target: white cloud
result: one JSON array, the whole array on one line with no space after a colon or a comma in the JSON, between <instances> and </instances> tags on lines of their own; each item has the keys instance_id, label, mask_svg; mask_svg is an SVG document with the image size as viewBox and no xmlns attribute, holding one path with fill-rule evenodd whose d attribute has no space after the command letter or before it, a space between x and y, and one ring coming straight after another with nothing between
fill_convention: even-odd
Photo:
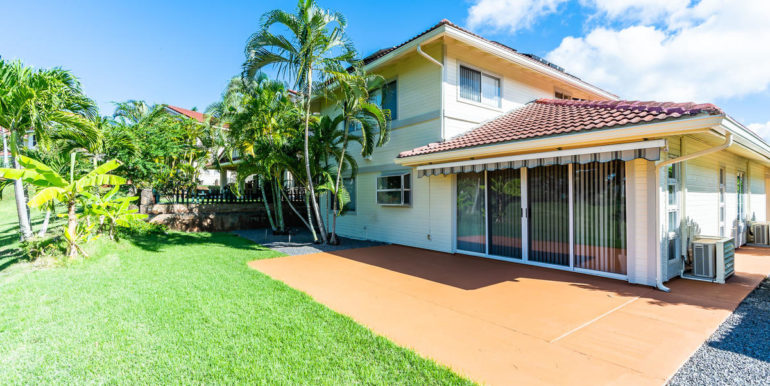
<instances>
[{"instance_id":1,"label":"white cloud","mask_svg":"<svg viewBox=\"0 0 770 386\"><path fill-rule=\"evenodd\" d=\"M770 142L770 121L763 123L753 123L748 125L748 128L756 133L762 137L766 141Z\"/></svg>"},{"instance_id":2,"label":"white cloud","mask_svg":"<svg viewBox=\"0 0 770 386\"><path fill-rule=\"evenodd\" d=\"M676 17L681 12L687 8L692 0L580 0L584 6L596 8L600 16L604 16L610 19L641 22L646 24Z\"/></svg>"},{"instance_id":3,"label":"white cloud","mask_svg":"<svg viewBox=\"0 0 770 386\"><path fill-rule=\"evenodd\" d=\"M467 21L468 27L472 29L485 28L489 28L493 30L506 30L511 33L530 27L534 21L543 16L556 12L559 5L568 0L477 0L469 9Z\"/></svg>"},{"instance_id":4,"label":"white cloud","mask_svg":"<svg viewBox=\"0 0 770 386\"><path fill-rule=\"evenodd\" d=\"M590 0L599 12L610 18L627 20L638 12L649 16L637 17L636 24L620 28L596 27L583 37L565 37L559 46L545 57L587 81L618 93L625 98L707 102L719 98L728 98L763 92L770 85L770 3L766 0L743 0L739 2L724 0L702 0L696 4L688 6L686 1L671 0L677 7L653 0L635 2L602 0ZM644 24L656 18L658 25Z\"/></svg>"}]
</instances>

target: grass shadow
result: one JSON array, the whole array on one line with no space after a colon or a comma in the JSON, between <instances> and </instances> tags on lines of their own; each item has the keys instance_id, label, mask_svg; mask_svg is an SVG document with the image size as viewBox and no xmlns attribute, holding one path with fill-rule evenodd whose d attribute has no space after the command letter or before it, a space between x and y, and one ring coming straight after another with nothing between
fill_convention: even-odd
<instances>
[{"instance_id":1,"label":"grass shadow","mask_svg":"<svg viewBox=\"0 0 770 386\"><path fill-rule=\"evenodd\" d=\"M211 233L194 233L170 232L165 234L135 235L129 234L125 235L121 235L120 239L128 242L137 247L146 251L158 252L179 246L201 245L217 245L222 247L233 248L246 251L270 251L270 249L262 246L244 238L239 237L233 234L223 232Z\"/></svg>"}]
</instances>

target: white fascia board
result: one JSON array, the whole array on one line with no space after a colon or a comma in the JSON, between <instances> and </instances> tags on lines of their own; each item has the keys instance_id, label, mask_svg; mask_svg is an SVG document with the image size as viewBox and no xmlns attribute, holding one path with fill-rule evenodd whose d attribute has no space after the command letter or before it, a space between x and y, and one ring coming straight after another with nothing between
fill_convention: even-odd
<instances>
[{"instance_id":1,"label":"white fascia board","mask_svg":"<svg viewBox=\"0 0 770 386\"><path fill-rule=\"evenodd\" d=\"M520 54L513 53L506 49L480 38L454 28L447 28L446 35L473 46L479 47L500 57L532 70L560 80L573 86L604 97L613 100L619 100L618 96L605 91L550 67L544 64L538 63L525 58Z\"/></svg>"},{"instance_id":2,"label":"white fascia board","mask_svg":"<svg viewBox=\"0 0 770 386\"><path fill-rule=\"evenodd\" d=\"M703 115L695 117L666 122L650 123L633 126L626 126L614 129L606 129L547 137L512 141L500 144L493 144L401 158L396 158L393 162L406 166L411 166L455 160L459 158L474 158L499 155L507 153L517 153L550 148L569 147L579 143L593 142L600 143L629 141L644 138L657 138L675 135L706 131L710 131L714 127L718 127L723 119L722 115L716 116Z\"/></svg>"},{"instance_id":3,"label":"white fascia board","mask_svg":"<svg viewBox=\"0 0 770 386\"><path fill-rule=\"evenodd\" d=\"M500 157L479 159L418 166L417 170L431 169L449 167L456 167L503 162L520 161L534 159L560 157L619 151L666 147L667 143L665 139L654 140L588 147L565 150L559 150Z\"/></svg>"},{"instance_id":4,"label":"white fascia board","mask_svg":"<svg viewBox=\"0 0 770 386\"><path fill-rule=\"evenodd\" d=\"M426 34L392 51L380 58L364 66L364 69L368 71L380 66L385 63L416 49L420 45L425 44L436 39L445 33L447 29L447 25L443 25Z\"/></svg>"},{"instance_id":5,"label":"white fascia board","mask_svg":"<svg viewBox=\"0 0 770 386\"><path fill-rule=\"evenodd\" d=\"M751 151L757 154L767 162L770 162L770 145L766 142L758 135L733 119L727 115L723 120L721 124L722 129L729 131L735 136L734 142Z\"/></svg>"}]
</instances>

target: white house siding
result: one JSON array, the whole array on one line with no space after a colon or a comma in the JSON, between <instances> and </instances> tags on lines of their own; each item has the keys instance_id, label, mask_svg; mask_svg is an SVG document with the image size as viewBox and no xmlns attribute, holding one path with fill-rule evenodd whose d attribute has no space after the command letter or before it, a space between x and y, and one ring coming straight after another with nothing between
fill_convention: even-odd
<instances>
[{"instance_id":1,"label":"white house siding","mask_svg":"<svg viewBox=\"0 0 770 386\"><path fill-rule=\"evenodd\" d=\"M756 221L766 221L766 193L764 180L765 170L764 166L725 150L684 162L684 180L683 193L685 204L682 209L683 219L689 220L699 228L702 235L719 235L719 194L718 185L720 167L726 170L726 193L725 204L726 216L725 221L726 235L732 235L734 222L737 217L737 175L739 171L745 173L747 182L747 193L745 197L747 218ZM701 150L714 146L702 142L693 137L685 136L682 142L686 155Z\"/></svg>"},{"instance_id":2,"label":"white house siding","mask_svg":"<svg viewBox=\"0 0 770 386\"><path fill-rule=\"evenodd\" d=\"M513 64L451 39L447 39L445 48L446 52L445 63L444 100L445 122L444 137L448 139L459 135L484 122L539 98L554 98L556 90L569 93L572 97L587 99L605 99L595 95L588 94L565 84L538 75L517 65ZM466 101L459 97L459 69L461 65L498 77L501 81L501 107L493 107Z\"/></svg>"},{"instance_id":3,"label":"white house siding","mask_svg":"<svg viewBox=\"0 0 770 386\"><path fill-rule=\"evenodd\" d=\"M749 192L748 207L748 218L753 221L767 221L767 194L767 188L765 182L765 175L766 171L765 167L754 162L750 162L748 175L749 177L749 186L747 190Z\"/></svg>"},{"instance_id":4,"label":"white house siding","mask_svg":"<svg viewBox=\"0 0 770 386\"><path fill-rule=\"evenodd\" d=\"M391 207L381 206L376 203L375 191L376 179L381 173L360 173L357 178L356 205L356 213L348 213L338 218L337 223L338 235L393 243L447 252L451 252L452 244L452 176L438 176L418 178L412 174L412 205L404 207Z\"/></svg>"},{"instance_id":5,"label":"white house siding","mask_svg":"<svg viewBox=\"0 0 770 386\"><path fill-rule=\"evenodd\" d=\"M376 203L376 178L382 174L399 170L407 172L412 171L393 162L400 152L441 140L440 110L441 68L418 54L412 53L395 63L372 71L381 75L388 81L397 80L398 119L392 122L390 140L385 146L376 149L371 157L364 159L360 156L360 145L354 144L348 149L355 157L359 166L359 173L356 179L355 213L348 213L337 218L337 233L342 236L381 241L448 252L451 248L451 222L448 218L451 214L451 178L445 177L417 178L416 173L412 172L412 205L403 207L381 206ZM423 47L424 51L438 60L443 56L440 42ZM321 202L324 213L329 201L324 198ZM327 223L330 227L332 218L329 214ZM323 110L327 113L334 107L330 106Z\"/></svg>"},{"instance_id":6,"label":"white house siding","mask_svg":"<svg viewBox=\"0 0 770 386\"><path fill-rule=\"evenodd\" d=\"M626 162L627 214L627 247L628 269L628 281L632 283L650 285L654 285L656 272L655 259L656 244L655 239L656 232L655 203L656 186L655 181L655 167L653 162L642 159Z\"/></svg>"}]
</instances>

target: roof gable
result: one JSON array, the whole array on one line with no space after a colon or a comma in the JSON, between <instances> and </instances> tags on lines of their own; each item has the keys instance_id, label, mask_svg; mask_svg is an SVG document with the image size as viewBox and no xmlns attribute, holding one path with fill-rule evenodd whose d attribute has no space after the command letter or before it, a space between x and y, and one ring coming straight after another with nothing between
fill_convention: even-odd
<instances>
[{"instance_id":1,"label":"roof gable","mask_svg":"<svg viewBox=\"0 0 770 386\"><path fill-rule=\"evenodd\" d=\"M531 66L548 71L554 71L582 87L598 91L612 98L617 98L617 96L600 88L582 80L576 76L566 72L563 68L533 54L522 53L513 48L496 41L490 40L457 25L446 19L442 19L439 23L404 42L392 47L381 49L367 56L362 60L365 65L369 65L385 57L389 54L400 49L442 27L447 27L460 32L461 34L474 38L501 49L507 53L513 55L518 58L523 62Z\"/></svg>"}]
</instances>

